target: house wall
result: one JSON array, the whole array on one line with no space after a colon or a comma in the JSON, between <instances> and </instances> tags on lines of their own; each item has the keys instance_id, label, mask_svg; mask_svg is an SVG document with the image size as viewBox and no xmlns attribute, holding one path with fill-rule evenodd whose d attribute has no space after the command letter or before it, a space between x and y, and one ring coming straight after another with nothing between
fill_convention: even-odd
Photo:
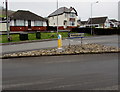
<instances>
[{"instance_id":1,"label":"house wall","mask_svg":"<svg viewBox=\"0 0 120 92\"><path fill-rule=\"evenodd\" d=\"M16 26L14 20L11 20L10 25L11 26ZM44 21L38 21L43 23L43 26L47 26L47 23ZM34 26L35 25L35 21L31 21L31 26ZM28 21L26 20L24 20L25 24L25 26L28 26ZM18 24L18 26L19 26L19 25Z\"/></svg>"},{"instance_id":2,"label":"house wall","mask_svg":"<svg viewBox=\"0 0 120 92\"><path fill-rule=\"evenodd\" d=\"M104 24L104 28L110 28L110 26L109 19L107 18L105 23Z\"/></svg>"},{"instance_id":3,"label":"house wall","mask_svg":"<svg viewBox=\"0 0 120 92\"><path fill-rule=\"evenodd\" d=\"M5 23L0 23L0 31L7 31L7 24Z\"/></svg>"},{"instance_id":4,"label":"house wall","mask_svg":"<svg viewBox=\"0 0 120 92\"><path fill-rule=\"evenodd\" d=\"M57 26L57 16L52 16L54 17L49 17L49 26ZM63 14L61 15L59 15L58 18L58 26L63 26L63 21L68 19L64 17L66 16Z\"/></svg>"},{"instance_id":5,"label":"house wall","mask_svg":"<svg viewBox=\"0 0 120 92\"><path fill-rule=\"evenodd\" d=\"M43 26L35 26L35 21L31 21L31 28L28 28L28 21L26 20L24 21L24 25L26 26L18 26L20 25L16 26L14 20L11 20L10 25L10 31L29 31L27 30L32 31L45 31L46 29L47 23L43 21Z\"/></svg>"},{"instance_id":6,"label":"house wall","mask_svg":"<svg viewBox=\"0 0 120 92\"><path fill-rule=\"evenodd\" d=\"M10 26L14 26L14 20L12 20L11 19Z\"/></svg>"}]
</instances>

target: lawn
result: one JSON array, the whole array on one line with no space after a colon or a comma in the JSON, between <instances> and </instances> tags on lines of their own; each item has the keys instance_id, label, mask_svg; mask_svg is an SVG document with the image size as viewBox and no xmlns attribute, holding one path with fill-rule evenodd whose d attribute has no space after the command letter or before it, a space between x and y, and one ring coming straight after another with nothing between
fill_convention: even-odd
<instances>
[{"instance_id":1,"label":"lawn","mask_svg":"<svg viewBox=\"0 0 120 92\"><path fill-rule=\"evenodd\" d=\"M57 33L53 32L54 33L41 33L41 39L37 39L36 37L36 33L29 33L28 35L28 39L31 40L37 40L46 39L50 39L57 38ZM11 43L12 42L19 42L20 41L19 34L12 34L10 36L12 39ZM7 43L8 42L7 37L7 35L0 35L0 43ZM59 34L61 34L63 38L68 37L68 32L59 32Z\"/></svg>"},{"instance_id":2,"label":"lawn","mask_svg":"<svg viewBox=\"0 0 120 92\"><path fill-rule=\"evenodd\" d=\"M42 33L41 31L41 39L37 39L36 37L36 33L30 33L28 34L28 38L31 42L31 40L35 40L48 39L52 39L57 38L57 33L53 32L49 33L43 33L45 32ZM12 42L20 42L21 40L19 38L19 34L11 34L10 36L12 39L11 43ZM8 43L7 36L8 35L0 35L0 43ZM60 32L58 33L62 35L62 38L64 38L68 37L68 32ZM85 34L85 36L91 36L89 34Z\"/></svg>"}]
</instances>

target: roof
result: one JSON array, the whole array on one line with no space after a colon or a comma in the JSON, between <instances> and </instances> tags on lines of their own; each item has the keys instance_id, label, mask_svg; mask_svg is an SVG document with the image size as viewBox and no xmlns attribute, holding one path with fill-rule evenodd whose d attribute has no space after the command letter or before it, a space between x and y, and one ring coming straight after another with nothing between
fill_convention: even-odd
<instances>
[{"instance_id":1,"label":"roof","mask_svg":"<svg viewBox=\"0 0 120 92\"><path fill-rule=\"evenodd\" d=\"M49 15L48 17L50 17L63 14L64 13L70 13L73 9L76 13L75 14L77 15L77 12L74 8L70 7L69 9L65 7L62 7L58 9Z\"/></svg>"},{"instance_id":2,"label":"roof","mask_svg":"<svg viewBox=\"0 0 120 92\"><path fill-rule=\"evenodd\" d=\"M84 25L88 22L86 21L81 21L81 24Z\"/></svg>"},{"instance_id":3,"label":"roof","mask_svg":"<svg viewBox=\"0 0 120 92\"><path fill-rule=\"evenodd\" d=\"M8 22L6 21L1 21L0 19L0 23L6 23ZM9 24L11 22L9 21L8 21Z\"/></svg>"},{"instance_id":4,"label":"roof","mask_svg":"<svg viewBox=\"0 0 120 92\"><path fill-rule=\"evenodd\" d=\"M109 17L97 17L95 18L89 18L88 23L88 24L92 24L90 23L95 24L102 24L106 22L106 19Z\"/></svg>"},{"instance_id":5,"label":"roof","mask_svg":"<svg viewBox=\"0 0 120 92\"><path fill-rule=\"evenodd\" d=\"M115 19L110 19L110 21L115 22L119 22Z\"/></svg>"},{"instance_id":6,"label":"roof","mask_svg":"<svg viewBox=\"0 0 120 92\"><path fill-rule=\"evenodd\" d=\"M33 13L29 11L19 10L8 17L10 17L10 19L14 19L25 20L31 20L36 21L34 20L39 21L46 21L48 20L44 18Z\"/></svg>"},{"instance_id":7,"label":"roof","mask_svg":"<svg viewBox=\"0 0 120 92\"><path fill-rule=\"evenodd\" d=\"M7 23L6 17L0 17L0 23ZM10 20L7 21L10 22Z\"/></svg>"}]
</instances>

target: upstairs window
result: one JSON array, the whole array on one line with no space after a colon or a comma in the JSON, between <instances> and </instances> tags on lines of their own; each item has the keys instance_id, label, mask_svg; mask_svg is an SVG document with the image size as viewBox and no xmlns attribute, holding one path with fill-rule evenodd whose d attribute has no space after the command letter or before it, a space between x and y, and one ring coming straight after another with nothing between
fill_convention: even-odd
<instances>
[{"instance_id":1,"label":"upstairs window","mask_svg":"<svg viewBox=\"0 0 120 92\"><path fill-rule=\"evenodd\" d=\"M76 16L75 15L74 13L70 13L70 17L72 18Z\"/></svg>"},{"instance_id":2,"label":"upstairs window","mask_svg":"<svg viewBox=\"0 0 120 92\"><path fill-rule=\"evenodd\" d=\"M67 14L65 12L65 18L67 18Z\"/></svg>"}]
</instances>

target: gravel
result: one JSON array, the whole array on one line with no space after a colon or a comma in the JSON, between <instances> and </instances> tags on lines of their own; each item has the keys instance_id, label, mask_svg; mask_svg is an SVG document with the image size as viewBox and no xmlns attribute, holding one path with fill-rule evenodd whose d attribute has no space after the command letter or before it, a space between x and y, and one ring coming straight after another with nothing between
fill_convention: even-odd
<instances>
[{"instance_id":1,"label":"gravel","mask_svg":"<svg viewBox=\"0 0 120 92\"><path fill-rule=\"evenodd\" d=\"M37 50L31 51L27 51L14 53L4 54L1 56L0 57L3 58L22 57L37 56L46 56L61 55L65 55L80 54L92 54L96 53L94 54L101 53L110 53L119 52L120 50L120 48L113 47L109 46L105 46L100 44L84 44L82 45L74 45L66 46L62 47L62 49L55 48L47 49Z\"/></svg>"}]
</instances>

